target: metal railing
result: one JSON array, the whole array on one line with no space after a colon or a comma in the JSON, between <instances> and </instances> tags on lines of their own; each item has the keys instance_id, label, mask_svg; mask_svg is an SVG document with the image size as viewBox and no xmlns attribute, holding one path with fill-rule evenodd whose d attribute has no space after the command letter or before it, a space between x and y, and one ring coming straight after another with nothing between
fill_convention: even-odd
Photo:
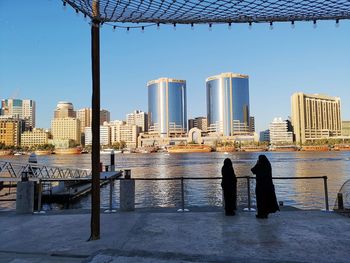
<instances>
[{"instance_id":1,"label":"metal railing","mask_svg":"<svg viewBox=\"0 0 350 263\"><path fill-rule=\"evenodd\" d=\"M0 161L0 176L8 177L17 178L21 177L22 173L27 172L31 174L31 177L42 178L82 178L91 176L91 171L87 169L67 168L68 167L51 166L43 165L32 163L18 163L6 161Z\"/></svg>"},{"instance_id":2,"label":"metal railing","mask_svg":"<svg viewBox=\"0 0 350 263\"><path fill-rule=\"evenodd\" d=\"M185 212L185 201L184 180L221 180L223 177L185 177L163 178L141 178L133 177L132 179L136 181L181 181L181 210ZM325 211L329 211L328 188L328 181L327 183L328 177L326 176L315 176L311 177L273 177L272 180L305 180L322 179L324 183L324 193ZM237 176L236 179L243 179L247 180L247 210L250 211L252 210L251 197L251 189L250 184L251 180L256 180L256 177L246 176ZM124 178L119 178L116 180L129 180Z\"/></svg>"}]
</instances>

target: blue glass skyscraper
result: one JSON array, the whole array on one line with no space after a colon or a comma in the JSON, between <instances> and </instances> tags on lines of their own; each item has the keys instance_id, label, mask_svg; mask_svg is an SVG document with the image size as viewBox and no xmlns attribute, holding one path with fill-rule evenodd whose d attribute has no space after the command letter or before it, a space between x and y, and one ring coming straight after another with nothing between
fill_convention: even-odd
<instances>
[{"instance_id":1,"label":"blue glass skyscraper","mask_svg":"<svg viewBox=\"0 0 350 263\"><path fill-rule=\"evenodd\" d=\"M224 136L231 136L241 134L249 133L249 77L246 75L231 73L222 73L222 74L206 78L207 108L208 132L216 132Z\"/></svg>"},{"instance_id":2,"label":"blue glass skyscraper","mask_svg":"<svg viewBox=\"0 0 350 263\"><path fill-rule=\"evenodd\" d=\"M186 90L186 81L167 78L161 78L159 79L150 81L147 83L148 91L148 107L149 129L149 133L157 133L162 137L169 137L178 134L185 133L187 129L187 113Z\"/></svg>"}]
</instances>

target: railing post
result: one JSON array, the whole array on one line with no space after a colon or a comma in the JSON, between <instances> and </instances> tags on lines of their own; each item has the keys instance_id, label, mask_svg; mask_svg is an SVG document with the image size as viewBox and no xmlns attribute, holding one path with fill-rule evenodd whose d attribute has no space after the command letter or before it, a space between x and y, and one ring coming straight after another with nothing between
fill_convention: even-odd
<instances>
[{"instance_id":1,"label":"railing post","mask_svg":"<svg viewBox=\"0 0 350 263\"><path fill-rule=\"evenodd\" d=\"M328 180L327 176L323 176L324 184L325 197L325 201L326 211L329 211L329 207L328 196L328 191L327 178Z\"/></svg>"},{"instance_id":2,"label":"railing post","mask_svg":"<svg viewBox=\"0 0 350 263\"><path fill-rule=\"evenodd\" d=\"M113 179L109 179L110 186L109 189L109 209L108 209L103 212L108 213L114 213L117 211L113 209L113 197L114 183Z\"/></svg>"},{"instance_id":3,"label":"railing post","mask_svg":"<svg viewBox=\"0 0 350 263\"><path fill-rule=\"evenodd\" d=\"M42 211L41 210L41 207L42 203L41 205L42 193L42 184L41 179L39 179L38 186L38 212Z\"/></svg>"},{"instance_id":4,"label":"railing post","mask_svg":"<svg viewBox=\"0 0 350 263\"><path fill-rule=\"evenodd\" d=\"M181 179L181 189L182 203L182 211L184 211L184 180L182 176Z\"/></svg>"},{"instance_id":5,"label":"railing post","mask_svg":"<svg viewBox=\"0 0 350 263\"><path fill-rule=\"evenodd\" d=\"M248 206L248 211L252 210L251 209L251 203L250 188L250 176L247 176L247 190Z\"/></svg>"}]
</instances>

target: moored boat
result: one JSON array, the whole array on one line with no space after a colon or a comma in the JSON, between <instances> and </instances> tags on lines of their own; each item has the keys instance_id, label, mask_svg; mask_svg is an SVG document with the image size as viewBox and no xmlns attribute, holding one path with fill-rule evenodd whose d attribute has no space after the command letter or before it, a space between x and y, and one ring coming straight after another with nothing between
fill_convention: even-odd
<instances>
[{"instance_id":1,"label":"moored boat","mask_svg":"<svg viewBox=\"0 0 350 263\"><path fill-rule=\"evenodd\" d=\"M213 149L209 146L205 145L188 145L184 146L175 146L168 148L168 152L171 153L192 153L207 152L211 152L212 150Z\"/></svg>"}]
</instances>

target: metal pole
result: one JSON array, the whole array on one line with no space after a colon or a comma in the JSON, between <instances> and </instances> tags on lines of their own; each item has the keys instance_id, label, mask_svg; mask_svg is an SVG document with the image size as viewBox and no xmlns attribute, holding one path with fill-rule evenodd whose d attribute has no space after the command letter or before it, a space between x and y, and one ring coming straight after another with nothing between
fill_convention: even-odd
<instances>
[{"instance_id":1,"label":"metal pole","mask_svg":"<svg viewBox=\"0 0 350 263\"><path fill-rule=\"evenodd\" d=\"M182 211L184 212L185 211L184 208L184 180L182 176L181 179L181 188L182 202Z\"/></svg>"},{"instance_id":2,"label":"metal pole","mask_svg":"<svg viewBox=\"0 0 350 263\"><path fill-rule=\"evenodd\" d=\"M99 27L100 23L99 16L99 0L94 0L92 4L93 16L91 27L91 48L92 70L92 179L91 202L91 234L89 240L96 240L100 239L100 165L100 95L100 31Z\"/></svg>"},{"instance_id":3,"label":"metal pole","mask_svg":"<svg viewBox=\"0 0 350 263\"><path fill-rule=\"evenodd\" d=\"M327 176L325 176L323 177L324 181L324 185L325 197L325 201L326 211L329 211L329 207L328 196L328 191L327 178L328 180Z\"/></svg>"},{"instance_id":4,"label":"metal pole","mask_svg":"<svg viewBox=\"0 0 350 263\"><path fill-rule=\"evenodd\" d=\"M113 179L110 179L110 191L109 195L110 193L109 198L109 211L112 212L112 200L113 190L113 186L114 182Z\"/></svg>"},{"instance_id":5,"label":"metal pole","mask_svg":"<svg viewBox=\"0 0 350 263\"><path fill-rule=\"evenodd\" d=\"M252 210L251 209L251 204L250 189L250 176L247 176L247 189L248 205L248 211Z\"/></svg>"},{"instance_id":6,"label":"metal pole","mask_svg":"<svg viewBox=\"0 0 350 263\"><path fill-rule=\"evenodd\" d=\"M42 191L42 183L40 179L39 178L38 187L38 209L37 207L38 211L39 212L41 211L41 207Z\"/></svg>"}]
</instances>

